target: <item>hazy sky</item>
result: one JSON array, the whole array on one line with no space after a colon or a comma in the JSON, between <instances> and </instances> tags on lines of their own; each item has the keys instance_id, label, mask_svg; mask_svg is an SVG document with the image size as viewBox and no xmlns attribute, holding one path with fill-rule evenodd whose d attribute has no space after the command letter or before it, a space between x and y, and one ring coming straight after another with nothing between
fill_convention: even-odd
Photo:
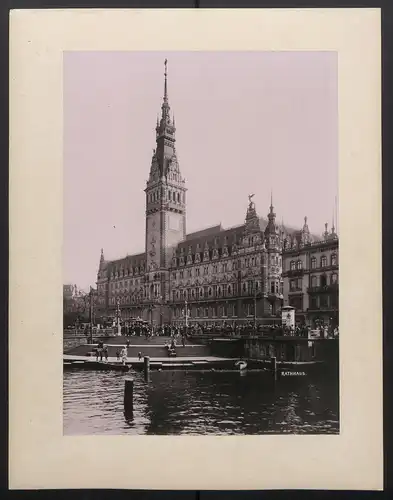
<instances>
[{"instance_id":1,"label":"hazy sky","mask_svg":"<svg viewBox=\"0 0 393 500\"><path fill-rule=\"evenodd\" d=\"M271 189L278 221L300 227L306 214L312 233L323 233L325 221L331 223L337 191L338 158L337 53L330 52L69 52L64 54L64 283L74 283L83 288L94 285L102 246L108 260L144 250L145 222L145 183L148 177L155 140L155 125L162 101L164 82L164 59L168 58L168 86L169 102L176 119L177 150L181 171L187 182L187 233L221 222L226 227L243 223L250 193L255 193L256 209L261 217L268 213Z\"/></svg>"}]
</instances>

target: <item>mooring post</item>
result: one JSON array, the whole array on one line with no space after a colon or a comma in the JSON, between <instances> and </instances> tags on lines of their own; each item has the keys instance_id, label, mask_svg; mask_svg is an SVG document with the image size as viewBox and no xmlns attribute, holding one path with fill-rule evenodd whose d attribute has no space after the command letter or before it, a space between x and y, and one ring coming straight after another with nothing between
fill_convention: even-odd
<instances>
[{"instance_id":1,"label":"mooring post","mask_svg":"<svg viewBox=\"0 0 393 500\"><path fill-rule=\"evenodd\" d=\"M131 378L126 378L125 380L124 393L124 413L126 418L128 419L133 417L133 398L134 380Z\"/></svg>"},{"instance_id":2,"label":"mooring post","mask_svg":"<svg viewBox=\"0 0 393 500\"><path fill-rule=\"evenodd\" d=\"M276 357L271 357L271 366L272 372L274 376L274 378L277 378L277 361Z\"/></svg>"},{"instance_id":3,"label":"mooring post","mask_svg":"<svg viewBox=\"0 0 393 500\"><path fill-rule=\"evenodd\" d=\"M150 370L150 357L148 356L144 356L144 377L146 382L149 378Z\"/></svg>"}]
</instances>

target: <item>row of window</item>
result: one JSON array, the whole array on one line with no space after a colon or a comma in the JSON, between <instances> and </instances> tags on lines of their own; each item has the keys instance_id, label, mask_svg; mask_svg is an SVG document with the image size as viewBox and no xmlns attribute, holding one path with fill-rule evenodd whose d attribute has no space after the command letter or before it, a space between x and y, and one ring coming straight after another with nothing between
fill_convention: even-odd
<instances>
[{"instance_id":1,"label":"row of window","mask_svg":"<svg viewBox=\"0 0 393 500\"><path fill-rule=\"evenodd\" d=\"M143 265L139 267L133 267L129 269L122 269L111 273L111 279L125 277L130 276L143 274L144 273L144 269Z\"/></svg>"},{"instance_id":2,"label":"row of window","mask_svg":"<svg viewBox=\"0 0 393 500\"><path fill-rule=\"evenodd\" d=\"M303 267L303 263L300 259L296 261L292 260L290 263L290 269L291 271L296 270L301 270ZM320 257L320 267L323 268L328 266L328 261L327 256L324 255ZM333 266L337 265L337 254L332 254L330 258L330 265ZM311 266L311 269L316 269L317 267L317 261L316 257L312 257L310 262Z\"/></svg>"},{"instance_id":3,"label":"row of window","mask_svg":"<svg viewBox=\"0 0 393 500\"><path fill-rule=\"evenodd\" d=\"M205 276L211 274L223 273L234 270L241 269L258 266L260 265L260 257L252 257L248 258L242 259L239 262L235 261L224 262L220 264L215 264L208 266L207 265L202 268L198 267L185 270L176 271L172 272L172 279L179 279L190 278L194 276L197 277L204 275ZM272 265L281 266L281 257L276 256L272 256L270 261Z\"/></svg>"},{"instance_id":4,"label":"row of window","mask_svg":"<svg viewBox=\"0 0 393 500\"><path fill-rule=\"evenodd\" d=\"M204 298L210 298L208 299L219 297L236 296L239 291L237 282L232 284L216 285L189 289L177 290L172 292L172 297L174 301L185 300L198 300ZM260 282L250 280L246 282L243 282L239 293L243 296L252 296L256 293L258 294L261 290L261 286ZM275 280L270 283L270 292L273 294L283 294L283 283Z\"/></svg>"},{"instance_id":5,"label":"row of window","mask_svg":"<svg viewBox=\"0 0 393 500\"><path fill-rule=\"evenodd\" d=\"M338 306L338 297L335 293L331 295L323 295L312 297L310 299L309 307L310 309L331 308L337 308Z\"/></svg>"},{"instance_id":6,"label":"row of window","mask_svg":"<svg viewBox=\"0 0 393 500\"><path fill-rule=\"evenodd\" d=\"M217 306L189 308L187 310L183 307L178 307L174 309L174 315L177 319L186 317L186 312L188 318L211 318L234 317L238 317L238 308L236 304L225 304ZM254 316L254 306L253 302L248 304L243 304L242 313L243 316Z\"/></svg>"},{"instance_id":7,"label":"row of window","mask_svg":"<svg viewBox=\"0 0 393 500\"><path fill-rule=\"evenodd\" d=\"M132 287L137 286L141 283L141 279L128 279L130 280L119 281L121 282L110 283L109 285L112 292L115 290L122 289L128 289Z\"/></svg>"},{"instance_id":8,"label":"row of window","mask_svg":"<svg viewBox=\"0 0 393 500\"><path fill-rule=\"evenodd\" d=\"M338 308L338 295L334 294L330 295L326 295L314 296L310 297L309 306L308 304L309 309L315 310L322 309L329 309L329 308L333 309ZM289 297L289 305L293 307L299 311L304 311L304 307L305 305L303 300L303 296Z\"/></svg>"},{"instance_id":9,"label":"row of window","mask_svg":"<svg viewBox=\"0 0 393 500\"><path fill-rule=\"evenodd\" d=\"M319 287L323 287L329 285L333 285L338 283L338 274L332 273L330 277L325 275L317 276L311 276L310 282L310 286L314 288ZM290 291L302 290L303 284L303 278L299 278L295 279L290 279Z\"/></svg>"},{"instance_id":10,"label":"row of window","mask_svg":"<svg viewBox=\"0 0 393 500\"><path fill-rule=\"evenodd\" d=\"M201 259L201 255L198 251L195 255L194 260L192 254L188 254L187 256L182 255L178 258L173 256L172 263L173 267L188 265L195 263L206 262L210 260L210 251L206 249L203 253L202 261ZM241 267L252 267L261 263L259 258L252 257L250 258L245 258L241 263ZM218 249L213 249L211 256L212 260L221 258L219 257L225 258L229 256L228 250L225 246L222 250L221 256ZM271 256L270 261L271 264L281 266L281 257L275 256Z\"/></svg>"},{"instance_id":11,"label":"row of window","mask_svg":"<svg viewBox=\"0 0 393 500\"><path fill-rule=\"evenodd\" d=\"M168 190L168 192L163 191L163 200L165 201L167 200L176 203L185 203L185 193L177 191L174 191ZM160 197L161 193L159 189L157 189L148 194L147 198L149 203L156 202L160 199Z\"/></svg>"}]
</instances>

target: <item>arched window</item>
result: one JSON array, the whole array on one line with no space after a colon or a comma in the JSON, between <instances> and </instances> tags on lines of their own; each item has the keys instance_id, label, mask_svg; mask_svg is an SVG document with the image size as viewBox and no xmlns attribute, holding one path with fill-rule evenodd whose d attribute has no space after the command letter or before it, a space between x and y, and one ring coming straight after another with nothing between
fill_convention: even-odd
<instances>
[{"instance_id":1,"label":"arched window","mask_svg":"<svg viewBox=\"0 0 393 500\"><path fill-rule=\"evenodd\" d=\"M338 275L335 273L334 272L331 276L331 284L336 284L338 281Z\"/></svg>"},{"instance_id":2,"label":"arched window","mask_svg":"<svg viewBox=\"0 0 393 500\"><path fill-rule=\"evenodd\" d=\"M228 295L231 295L232 294L232 290L231 285L228 285Z\"/></svg>"},{"instance_id":3,"label":"arched window","mask_svg":"<svg viewBox=\"0 0 393 500\"><path fill-rule=\"evenodd\" d=\"M311 281L311 287L313 287L314 288L318 286L318 283L317 276L312 276Z\"/></svg>"},{"instance_id":4,"label":"arched window","mask_svg":"<svg viewBox=\"0 0 393 500\"><path fill-rule=\"evenodd\" d=\"M275 284L273 281L271 284L271 293L274 294L275 292Z\"/></svg>"},{"instance_id":5,"label":"arched window","mask_svg":"<svg viewBox=\"0 0 393 500\"><path fill-rule=\"evenodd\" d=\"M180 203L180 194L178 191L177 196L177 202Z\"/></svg>"},{"instance_id":6,"label":"arched window","mask_svg":"<svg viewBox=\"0 0 393 500\"><path fill-rule=\"evenodd\" d=\"M327 258L326 256L322 256L321 259L321 267L326 267L327 265Z\"/></svg>"},{"instance_id":7,"label":"arched window","mask_svg":"<svg viewBox=\"0 0 393 500\"><path fill-rule=\"evenodd\" d=\"M291 261L290 264L290 270L295 270L296 266L295 261Z\"/></svg>"},{"instance_id":8,"label":"arched window","mask_svg":"<svg viewBox=\"0 0 393 500\"><path fill-rule=\"evenodd\" d=\"M312 257L311 260L311 268L314 269L316 268L317 260L315 257Z\"/></svg>"},{"instance_id":9,"label":"arched window","mask_svg":"<svg viewBox=\"0 0 393 500\"><path fill-rule=\"evenodd\" d=\"M337 265L337 256L336 254L332 254L331 257L331 265L333 266Z\"/></svg>"},{"instance_id":10,"label":"arched window","mask_svg":"<svg viewBox=\"0 0 393 500\"><path fill-rule=\"evenodd\" d=\"M300 270L302 269L302 262L303 261L299 260L297 262L297 269Z\"/></svg>"}]
</instances>

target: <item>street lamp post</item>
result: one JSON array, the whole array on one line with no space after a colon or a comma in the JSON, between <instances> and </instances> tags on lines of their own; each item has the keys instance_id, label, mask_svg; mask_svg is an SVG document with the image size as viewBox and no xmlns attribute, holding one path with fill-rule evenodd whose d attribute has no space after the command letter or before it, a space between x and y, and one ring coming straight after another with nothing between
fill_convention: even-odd
<instances>
[{"instance_id":1,"label":"street lamp post","mask_svg":"<svg viewBox=\"0 0 393 500\"><path fill-rule=\"evenodd\" d=\"M254 283L254 335L256 332L256 324L257 320L256 303L257 295L256 291L255 282Z\"/></svg>"},{"instance_id":2,"label":"street lamp post","mask_svg":"<svg viewBox=\"0 0 393 500\"><path fill-rule=\"evenodd\" d=\"M89 297L89 310L90 336L90 344L93 344L93 297L92 288L90 288Z\"/></svg>"},{"instance_id":3,"label":"street lamp post","mask_svg":"<svg viewBox=\"0 0 393 500\"><path fill-rule=\"evenodd\" d=\"M163 325L162 316L163 316L162 309L162 295L160 295L159 298L159 305L160 321L160 327L164 326Z\"/></svg>"},{"instance_id":4,"label":"street lamp post","mask_svg":"<svg viewBox=\"0 0 393 500\"><path fill-rule=\"evenodd\" d=\"M121 298L117 297L117 301L116 316L116 322L117 332L117 336L121 336L120 316L120 299Z\"/></svg>"}]
</instances>

